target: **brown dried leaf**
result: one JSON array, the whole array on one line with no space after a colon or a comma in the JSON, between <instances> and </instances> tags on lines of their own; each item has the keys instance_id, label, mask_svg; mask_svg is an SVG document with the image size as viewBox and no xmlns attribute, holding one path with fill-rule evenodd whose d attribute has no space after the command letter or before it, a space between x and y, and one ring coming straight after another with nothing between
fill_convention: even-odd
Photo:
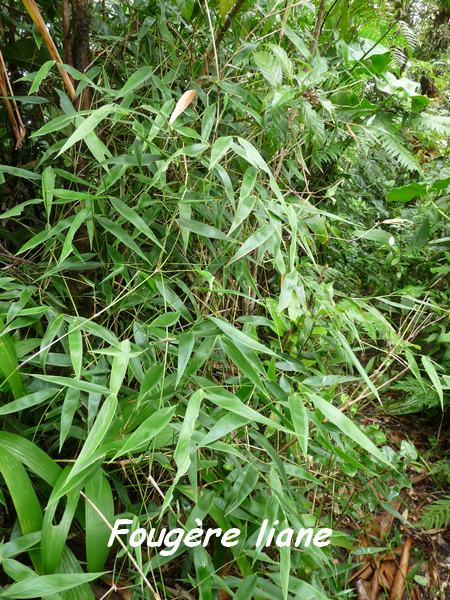
<instances>
[{"instance_id":1,"label":"brown dried leaf","mask_svg":"<svg viewBox=\"0 0 450 600\"><path fill-rule=\"evenodd\" d=\"M380 566L378 574L380 583L382 587L386 590L390 590L395 576L396 570L396 563L392 560L387 561L383 561Z\"/></svg>"},{"instance_id":2,"label":"brown dried leaf","mask_svg":"<svg viewBox=\"0 0 450 600\"><path fill-rule=\"evenodd\" d=\"M395 517L391 513L386 511L386 512L382 514L379 520L379 536L382 541L389 532L392 526ZM398 499L392 503L393 510L397 511L399 510L401 503Z\"/></svg>"},{"instance_id":3,"label":"brown dried leaf","mask_svg":"<svg viewBox=\"0 0 450 600\"><path fill-rule=\"evenodd\" d=\"M169 122L170 125L174 123L178 116L182 114L197 96L197 92L191 89L184 92L178 101L170 117Z\"/></svg>"},{"instance_id":4,"label":"brown dried leaf","mask_svg":"<svg viewBox=\"0 0 450 600\"><path fill-rule=\"evenodd\" d=\"M366 563L359 569L350 577L349 582L352 582L353 580L358 578L364 580L369 579L373 572L373 569L370 563Z\"/></svg>"},{"instance_id":5,"label":"brown dried leaf","mask_svg":"<svg viewBox=\"0 0 450 600\"><path fill-rule=\"evenodd\" d=\"M361 580L359 578L356 582L356 587L358 594L358 600L370 600L369 592L367 587L371 584L365 584L367 583Z\"/></svg>"},{"instance_id":6,"label":"brown dried leaf","mask_svg":"<svg viewBox=\"0 0 450 600\"><path fill-rule=\"evenodd\" d=\"M374 574L373 580L372 581L372 585L370 591L370 600L377 600L379 593L380 587L380 583L378 574L377 570Z\"/></svg>"}]
</instances>

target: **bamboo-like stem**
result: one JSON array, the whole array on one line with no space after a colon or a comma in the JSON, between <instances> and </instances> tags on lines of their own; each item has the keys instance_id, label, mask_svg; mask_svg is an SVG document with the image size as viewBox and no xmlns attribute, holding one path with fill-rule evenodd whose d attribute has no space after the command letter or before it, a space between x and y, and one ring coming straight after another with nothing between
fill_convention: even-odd
<instances>
[{"instance_id":1,"label":"bamboo-like stem","mask_svg":"<svg viewBox=\"0 0 450 600\"><path fill-rule=\"evenodd\" d=\"M26 133L25 127L21 118L20 112L16 102L14 99L10 100L7 96L14 96L14 95L1 51L0 52L0 93L4 102L15 140L15 148L18 149L21 145Z\"/></svg>"},{"instance_id":2,"label":"bamboo-like stem","mask_svg":"<svg viewBox=\"0 0 450 600\"><path fill-rule=\"evenodd\" d=\"M60 74L68 93L70 99L73 101L76 94L74 86L69 75L62 65L62 60L44 21L44 20L34 0L22 0L27 11L30 15L38 30L53 60L55 61Z\"/></svg>"}]
</instances>

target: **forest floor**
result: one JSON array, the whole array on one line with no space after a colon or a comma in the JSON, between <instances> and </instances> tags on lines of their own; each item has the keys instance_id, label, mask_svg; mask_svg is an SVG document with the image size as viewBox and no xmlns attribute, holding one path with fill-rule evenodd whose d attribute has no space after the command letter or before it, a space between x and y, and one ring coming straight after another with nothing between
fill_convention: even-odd
<instances>
[{"instance_id":1,"label":"forest floor","mask_svg":"<svg viewBox=\"0 0 450 600\"><path fill-rule=\"evenodd\" d=\"M423 508L436 500L436 487L430 465L448 456L450 445L449 415L445 413L434 420L408 416L394 416L381 413L376 416L365 416L366 424L377 423L386 434L391 446L399 450L403 441L413 444L417 451L419 459L429 451L431 439L433 444L433 451L421 468L418 463L409 469L411 487L402 489L401 500L392 503L386 511L376 514L369 520L367 528L360 536L359 543L360 547L370 547L371 554L361 554L360 561L352 576L359 600L372 600L379 597L380 592L382 598L395 598L402 583L398 576L399 570L407 568L409 581L413 580L408 589L408 600L445 600L450 598L450 528L426 529L417 526L422 516ZM383 543L388 537L397 539L401 542L394 548ZM408 523L403 524L394 516L396 511ZM415 548L418 559L412 560L412 553Z\"/></svg>"}]
</instances>

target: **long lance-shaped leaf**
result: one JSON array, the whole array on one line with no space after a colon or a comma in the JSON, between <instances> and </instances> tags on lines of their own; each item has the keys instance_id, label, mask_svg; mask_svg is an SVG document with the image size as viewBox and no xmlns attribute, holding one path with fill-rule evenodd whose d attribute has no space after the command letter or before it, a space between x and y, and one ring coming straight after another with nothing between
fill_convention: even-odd
<instances>
[{"instance_id":1,"label":"long lance-shaped leaf","mask_svg":"<svg viewBox=\"0 0 450 600\"><path fill-rule=\"evenodd\" d=\"M316 408L333 424L360 446L381 462L391 467L392 466L386 459L382 453L373 443L346 415L333 405L314 393L309 393L308 396L311 400Z\"/></svg>"},{"instance_id":2,"label":"long lance-shaped leaf","mask_svg":"<svg viewBox=\"0 0 450 600\"><path fill-rule=\"evenodd\" d=\"M29 477L22 464L15 458L13 454L3 447L0 447L0 471L8 489L15 509L22 533L24 535L38 531L42 529L43 516L40 504L32 485ZM29 553L35 567L39 573L41 569L41 562L38 550L30 550Z\"/></svg>"},{"instance_id":3,"label":"long lance-shaped leaf","mask_svg":"<svg viewBox=\"0 0 450 600\"><path fill-rule=\"evenodd\" d=\"M18 363L14 344L11 337L6 332L2 335L0 335L0 371L3 375L13 394L16 400L26 394L25 388L22 382L21 375L18 369ZM4 328L4 324L0 319L0 333Z\"/></svg>"}]
</instances>

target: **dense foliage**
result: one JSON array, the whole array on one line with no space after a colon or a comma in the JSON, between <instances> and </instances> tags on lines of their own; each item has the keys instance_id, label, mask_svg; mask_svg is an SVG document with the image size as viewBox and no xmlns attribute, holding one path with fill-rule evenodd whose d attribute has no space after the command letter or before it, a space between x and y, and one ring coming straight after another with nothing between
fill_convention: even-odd
<instances>
[{"instance_id":1,"label":"dense foliage","mask_svg":"<svg viewBox=\"0 0 450 600\"><path fill-rule=\"evenodd\" d=\"M432 451L420 458L411 443L393 444L371 414L432 414L438 424L449 402L449 222L448 3L379 1L281 2L112 1L72 1L72 22L84 4L90 11L89 66L79 70L87 49L76 35L68 45L67 2L37 2L77 93L75 101L29 10L32 2L0 3L4 85L12 83L4 105L20 116L27 136L14 139L9 109L0 118L1 235L0 344L1 399L0 466L0 524L5 540L0 549L0 598L94 599L91 582L109 581L135 598L325 599L355 597L350 578L359 529L410 485L410 473L431 468ZM107 548L111 525L119 515L144 527L193 528L198 518L204 525L244 531L236 548L213 543L164 557L154 549ZM323 548L255 548L256 531L264 518L286 527L332 527L332 544ZM425 527L444 526L450 509L444 494L425 516Z\"/></svg>"}]
</instances>

